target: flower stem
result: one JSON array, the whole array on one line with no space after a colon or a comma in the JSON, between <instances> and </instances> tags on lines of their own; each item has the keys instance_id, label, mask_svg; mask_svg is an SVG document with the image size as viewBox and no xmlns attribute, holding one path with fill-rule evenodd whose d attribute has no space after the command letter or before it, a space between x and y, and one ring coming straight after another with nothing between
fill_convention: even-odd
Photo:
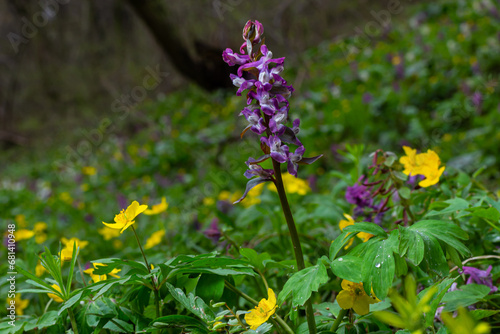
<instances>
[{"instance_id":1,"label":"flower stem","mask_svg":"<svg viewBox=\"0 0 500 334\"><path fill-rule=\"evenodd\" d=\"M338 316L337 317L332 326L330 330L332 332L336 332L336 331L341 323L346 314L347 314L348 310L342 309L341 309Z\"/></svg>"},{"instance_id":2,"label":"flower stem","mask_svg":"<svg viewBox=\"0 0 500 334\"><path fill-rule=\"evenodd\" d=\"M157 286L153 277L151 277L151 279L154 295L156 312L156 316L157 318L161 317L161 312L159 300L160 300L159 294ZM133 225L131 225L133 231L137 242L144 259L147 268L149 273L151 273L151 269L144 252L135 229Z\"/></svg>"},{"instance_id":3,"label":"flower stem","mask_svg":"<svg viewBox=\"0 0 500 334\"><path fill-rule=\"evenodd\" d=\"M272 158L275 179L275 183L278 193L283 211L288 227L293 245L295 258L297 265L297 272L305 268L305 264L302 250L297 230L286 195L281 174L281 164L273 159ZM305 308L309 331L310 334L316 334L316 326L311 301L310 299L305 302Z\"/></svg>"},{"instance_id":4,"label":"flower stem","mask_svg":"<svg viewBox=\"0 0 500 334\"><path fill-rule=\"evenodd\" d=\"M74 334L78 334L79 333L78 330L75 318L71 308L68 308L68 314L70 319Z\"/></svg>"}]
</instances>

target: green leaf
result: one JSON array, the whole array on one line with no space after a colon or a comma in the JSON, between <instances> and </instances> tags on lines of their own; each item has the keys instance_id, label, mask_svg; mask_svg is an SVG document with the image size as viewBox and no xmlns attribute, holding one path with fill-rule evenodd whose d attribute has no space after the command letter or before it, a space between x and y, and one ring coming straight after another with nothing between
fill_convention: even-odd
<instances>
[{"instance_id":1,"label":"green leaf","mask_svg":"<svg viewBox=\"0 0 500 334\"><path fill-rule=\"evenodd\" d=\"M79 248L78 246L77 248L76 242L74 242L73 247L72 257L71 261L70 268L67 280L66 288L66 292L69 294L71 290L71 286L74 272L75 264L77 260L77 255Z\"/></svg>"},{"instance_id":2,"label":"green leaf","mask_svg":"<svg viewBox=\"0 0 500 334\"><path fill-rule=\"evenodd\" d=\"M449 269L448 264L445 256L438 240L433 236L422 233L421 236L424 242L425 255L423 260L419 266L426 272L435 274L441 277L447 276Z\"/></svg>"},{"instance_id":3,"label":"green leaf","mask_svg":"<svg viewBox=\"0 0 500 334\"><path fill-rule=\"evenodd\" d=\"M60 315L63 311L72 306L76 303L80 301L84 296L83 294L84 290L80 291L63 303L61 307L58 312L58 315Z\"/></svg>"},{"instance_id":4,"label":"green leaf","mask_svg":"<svg viewBox=\"0 0 500 334\"><path fill-rule=\"evenodd\" d=\"M186 309L202 319L207 322L213 321L215 319L215 315L213 311L209 307L202 299L190 293L186 296L182 290L173 286L169 282L165 283L173 298L183 305Z\"/></svg>"},{"instance_id":5,"label":"green leaf","mask_svg":"<svg viewBox=\"0 0 500 334\"><path fill-rule=\"evenodd\" d=\"M338 253L345 244L351 239L355 237L355 233L350 233L344 230L331 244L329 252L329 258L332 262L334 260Z\"/></svg>"},{"instance_id":6,"label":"green leaf","mask_svg":"<svg viewBox=\"0 0 500 334\"><path fill-rule=\"evenodd\" d=\"M419 265L423 259L424 255L424 242L422 238L418 232L402 226L399 226L400 239L399 250L399 254L402 256L406 255L410 262L411 262L415 265Z\"/></svg>"},{"instance_id":7,"label":"green leaf","mask_svg":"<svg viewBox=\"0 0 500 334\"><path fill-rule=\"evenodd\" d=\"M454 198L456 199L445 200L447 201L432 203L434 204L430 206L432 207L437 205L444 204L444 205L449 204L443 209L438 211L436 210L432 210L428 212L425 216L426 217L439 215L443 215L460 212L468 208L469 208L470 205L468 201L460 198Z\"/></svg>"},{"instance_id":8,"label":"green leaf","mask_svg":"<svg viewBox=\"0 0 500 334\"><path fill-rule=\"evenodd\" d=\"M470 305L474 304L478 302L487 296L490 292L490 288L486 285L470 284L466 284L468 285L463 285L457 290L446 293L442 300L445 304L444 311L454 311L462 307L466 307Z\"/></svg>"},{"instance_id":9,"label":"green leaf","mask_svg":"<svg viewBox=\"0 0 500 334\"><path fill-rule=\"evenodd\" d=\"M475 309L470 312L471 316L477 321L491 316L496 314L500 312L500 310L482 309Z\"/></svg>"},{"instance_id":10,"label":"green leaf","mask_svg":"<svg viewBox=\"0 0 500 334\"><path fill-rule=\"evenodd\" d=\"M362 277L361 270L363 263L363 259L349 255L345 255L336 259L330 263L331 270L337 277L358 283L362 281Z\"/></svg>"},{"instance_id":11,"label":"green leaf","mask_svg":"<svg viewBox=\"0 0 500 334\"><path fill-rule=\"evenodd\" d=\"M429 235L434 237L444 242L445 245L449 245L454 248L463 256L470 256L471 254L470 250L461 242L457 239L467 240L469 235L458 226L451 222L438 220L424 220L418 222L409 228L423 236L423 234Z\"/></svg>"},{"instance_id":12,"label":"green leaf","mask_svg":"<svg viewBox=\"0 0 500 334\"><path fill-rule=\"evenodd\" d=\"M270 254L266 253L258 254L254 249L248 248L241 248L240 250L240 254L244 257L248 259L248 260L253 266L257 268L262 272L265 268L265 264L271 260Z\"/></svg>"},{"instance_id":13,"label":"green leaf","mask_svg":"<svg viewBox=\"0 0 500 334\"><path fill-rule=\"evenodd\" d=\"M387 237L387 233L381 227L374 223L366 222L361 222L345 227L343 231L352 232L364 232L372 234L376 236L384 237L385 238Z\"/></svg>"},{"instance_id":14,"label":"green leaf","mask_svg":"<svg viewBox=\"0 0 500 334\"><path fill-rule=\"evenodd\" d=\"M447 278L439 282L438 282L427 288L423 290L418 294L418 298L421 299L427 294L427 292L437 286L437 292L434 296L430 304L430 311L426 312L425 316L426 326L431 326L434 322L434 318L436 311L440 304L442 299L452 284L457 278L451 279L453 278Z\"/></svg>"},{"instance_id":15,"label":"green leaf","mask_svg":"<svg viewBox=\"0 0 500 334\"><path fill-rule=\"evenodd\" d=\"M153 327L160 329L164 328L177 327L183 328L189 331L194 329L198 329L200 331L204 333L209 333L208 329L206 324L198 319L189 316L181 315L170 315L155 319L152 323Z\"/></svg>"},{"instance_id":16,"label":"green leaf","mask_svg":"<svg viewBox=\"0 0 500 334\"><path fill-rule=\"evenodd\" d=\"M496 208L492 207L486 209L484 208L480 208L476 210L472 213L472 216L478 217L487 220L498 223L500 219L500 213Z\"/></svg>"},{"instance_id":17,"label":"green leaf","mask_svg":"<svg viewBox=\"0 0 500 334\"><path fill-rule=\"evenodd\" d=\"M287 299L290 294L292 294L292 307L302 306L310 297L313 291L318 291L320 285L328 282L328 275L324 265L321 261L314 266L306 268L292 275L292 276L285 284L278 296L278 305L280 305Z\"/></svg>"},{"instance_id":18,"label":"green leaf","mask_svg":"<svg viewBox=\"0 0 500 334\"><path fill-rule=\"evenodd\" d=\"M218 275L208 274L202 274L199 279L195 291L196 295L203 299L207 304L211 301L216 302L220 300L223 294L224 288L224 277Z\"/></svg>"},{"instance_id":19,"label":"green leaf","mask_svg":"<svg viewBox=\"0 0 500 334\"><path fill-rule=\"evenodd\" d=\"M398 234L396 230L394 230L388 239L379 241L371 244L364 258L362 271L363 277L363 285L366 293L371 295L371 290L373 287L373 290L376 297L382 300L387 296L389 289L392 285L395 273L395 266L394 253L398 248Z\"/></svg>"},{"instance_id":20,"label":"green leaf","mask_svg":"<svg viewBox=\"0 0 500 334\"><path fill-rule=\"evenodd\" d=\"M409 200L411 197L411 190L407 187L403 187L398 190L399 197Z\"/></svg>"},{"instance_id":21,"label":"green leaf","mask_svg":"<svg viewBox=\"0 0 500 334\"><path fill-rule=\"evenodd\" d=\"M27 331L33 330L34 328L38 328L38 330L41 330L48 327L52 326L56 324L58 320L58 312L54 310L45 313L35 322L26 324L25 328L23 328Z\"/></svg>"}]
</instances>

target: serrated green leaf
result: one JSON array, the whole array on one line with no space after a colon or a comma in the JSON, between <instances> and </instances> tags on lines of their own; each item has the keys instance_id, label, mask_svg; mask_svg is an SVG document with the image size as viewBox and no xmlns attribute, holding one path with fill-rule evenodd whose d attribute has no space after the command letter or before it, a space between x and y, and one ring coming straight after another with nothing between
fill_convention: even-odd
<instances>
[{"instance_id":1,"label":"serrated green leaf","mask_svg":"<svg viewBox=\"0 0 500 334\"><path fill-rule=\"evenodd\" d=\"M213 311L209 307L202 299L190 293L186 296L182 290L173 286L169 282L165 283L173 298L183 305L186 309L197 316L203 320L207 322L213 321L215 319L215 315Z\"/></svg>"}]
</instances>

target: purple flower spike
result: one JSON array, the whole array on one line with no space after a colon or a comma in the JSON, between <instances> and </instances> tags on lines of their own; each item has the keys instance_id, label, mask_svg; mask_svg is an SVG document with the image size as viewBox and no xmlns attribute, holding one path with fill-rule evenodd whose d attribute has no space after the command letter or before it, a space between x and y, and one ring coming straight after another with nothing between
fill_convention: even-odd
<instances>
[{"instance_id":1,"label":"purple flower spike","mask_svg":"<svg viewBox=\"0 0 500 334\"><path fill-rule=\"evenodd\" d=\"M240 46L239 55L228 48L223 53L223 60L231 66L238 65L237 75L231 74L230 77L233 83L238 89L236 93L239 97L246 90L247 106L240 112L250 124L242 131L242 135L249 129L261 136L261 145L264 155L257 160L250 158L247 162L248 169L244 174L249 180L243 195L236 203L241 202L252 188L261 183L274 180L272 170L262 168L259 164L269 158L279 163L287 163L287 168L291 174L297 176L298 164L312 164L323 155L304 157L305 148L297 137L299 131L300 119L295 119L291 128L286 125L289 114L289 98L294 90L281 75L284 69L284 58L274 58L272 53L263 42L263 35L264 29L261 23L257 21L248 21L243 30L243 38L245 42ZM295 152L291 154L288 144L297 146ZM244 70L247 75L243 75Z\"/></svg>"}]
</instances>

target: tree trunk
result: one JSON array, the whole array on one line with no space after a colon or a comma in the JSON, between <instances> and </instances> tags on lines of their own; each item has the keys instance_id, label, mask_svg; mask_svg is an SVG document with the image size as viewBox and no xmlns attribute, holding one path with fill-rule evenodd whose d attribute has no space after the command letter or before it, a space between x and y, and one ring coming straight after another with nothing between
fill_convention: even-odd
<instances>
[{"instance_id":1,"label":"tree trunk","mask_svg":"<svg viewBox=\"0 0 500 334\"><path fill-rule=\"evenodd\" d=\"M169 19L169 15L164 1L160 0L128 0L128 2L148 27L160 46L180 73L206 90L212 90L233 86L229 77L231 72L229 67L222 61L222 50L207 45L199 41L195 41L196 53L198 57L195 59L190 55L185 44L179 37L179 27L172 24Z\"/></svg>"}]
</instances>

